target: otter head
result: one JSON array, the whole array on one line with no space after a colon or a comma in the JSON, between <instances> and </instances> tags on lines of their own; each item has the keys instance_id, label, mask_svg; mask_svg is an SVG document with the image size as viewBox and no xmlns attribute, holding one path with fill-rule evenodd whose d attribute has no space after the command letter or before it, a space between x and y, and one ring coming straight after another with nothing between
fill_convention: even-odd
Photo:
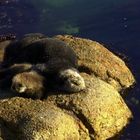
<instances>
[{"instance_id":1,"label":"otter head","mask_svg":"<svg viewBox=\"0 0 140 140\"><path fill-rule=\"evenodd\" d=\"M22 83L19 82L15 80L15 76L13 82L12 80L12 84L11 88L12 90L17 92L20 93L25 93L27 90L28 89L27 86Z\"/></svg>"},{"instance_id":2,"label":"otter head","mask_svg":"<svg viewBox=\"0 0 140 140\"><path fill-rule=\"evenodd\" d=\"M83 78L76 69L72 68L68 69L66 69L59 72L59 77L63 82L63 83L62 87L59 87L63 90L69 92L78 92L85 89L85 82Z\"/></svg>"},{"instance_id":3,"label":"otter head","mask_svg":"<svg viewBox=\"0 0 140 140\"><path fill-rule=\"evenodd\" d=\"M12 80L12 84L11 89L15 92L24 96L30 97L33 98L41 98L43 95L44 89L45 91L44 82L44 77L40 75L37 72L33 71L29 71L31 72L26 72L20 73L14 76Z\"/></svg>"}]
</instances>

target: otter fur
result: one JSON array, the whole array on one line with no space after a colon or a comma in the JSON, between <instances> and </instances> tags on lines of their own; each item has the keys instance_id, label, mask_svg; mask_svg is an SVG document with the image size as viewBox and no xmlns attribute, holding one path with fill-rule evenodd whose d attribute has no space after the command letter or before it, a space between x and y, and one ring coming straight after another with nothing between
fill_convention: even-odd
<instances>
[{"instance_id":1,"label":"otter fur","mask_svg":"<svg viewBox=\"0 0 140 140\"><path fill-rule=\"evenodd\" d=\"M29 71L31 72L26 72L20 73L14 76L12 80L12 84L11 89L16 92L22 96L35 98L39 99L42 98L45 92L45 85L43 85L47 82L45 82L45 78L39 74L35 71Z\"/></svg>"},{"instance_id":2,"label":"otter fur","mask_svg":"<svg viewBox=\"0 0 140 140\"><path fill-rule=\"evenodd\" d=\"M77 68L77 57L74 51L65 43L64 42L57 39L51 38L45 38L34 40L32 40L32 36L26 37L18 41L16 41L7 46L5 50L4 57L3 66L8 67L11 65L21 63L29 63L33 64L46 63L52 63L54 59L59 61L60 62L61 60L61 66L63 63L63 68L67 62L67 67L73 67Z\"/></svg>"},{"instance_id":3,"label":"otter fur","mask_svg":"<svg viewBox=\"0 0 140 140\"><path fill-rule=\"evenodd\" d=\"M37 97L42 97L44 92L45 91L50 90L57 91L74 92L78 92L84 89L85 88L85 84L84 80L77 71L76 69L67 69L60 71L57 75L49 76L45 77L41 75L41 74L36 71L33 70L31 71L20 73L14 76L12 80L12 90L19 93L23 93L28 96L30 95L31 96L35 95Z\"/></svg>"},{"instance_id":4,"label":"otter fur","mask_svg":"<svg viewBox=\"0 0 140 140\"><path fill-rule=\"evenodd\" d=\"M68 92L77 92L81 90L85 89L85 84L84 80L80 75L78 69L77 71L78 66L78 62L77 57L74 51L67 44L62 41L52 38L47 38L43 36L33 39L33 35L29 35L22 39L13 43L6 48L4 56L3 68L6 70L2 72L5 75L11 73L12 85L12 89L17 92L20 93L25 93L30 96L40 98L43 96L43 92L47 90L47 86L52 88L53 89L60 90ZM18 65L27 64L27 63L31 66L27 69L16 69L14 65L18 68ZM2 75L0 72L0 76Z\"/></svg>"},{"instance_id":5,"label":"otter fur","mask_svg":"<svg viewBox=\"0 0 140 140\"><path fill-rule=\"evenodd\" d=\"M4 68L0 69L0 88L3 89L9 88L11 85L13 76L14 76L19 73L31 70L32 66L31 64L21 63L23 64L15 64L7 68Z\"/></svg>"}]
</instances>

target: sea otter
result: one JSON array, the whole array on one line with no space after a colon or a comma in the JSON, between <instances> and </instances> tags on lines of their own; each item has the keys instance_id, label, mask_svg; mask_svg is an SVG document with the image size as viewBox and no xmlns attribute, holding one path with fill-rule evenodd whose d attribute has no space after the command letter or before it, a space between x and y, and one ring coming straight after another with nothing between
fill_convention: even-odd
<instances>
[{"instance_id":1,"label":"sea otter","mask_svg":"<svg viewBox=\"0 0 140 140\"><path fill-rule=\"evenodd\" d=\"M37 70L38 66L37 67L35 70L34 68L31 70L24 72L16 74L12 79L12 84L11 89L16 92L19 93L24 96L24 95L28 97L41 98L44 96L45 92L50 91L60 91L69 93L78 92L84 89L85 88L85 84L84 80L80 75L76 69L68 69L60 71L56 73L46 73L45 71L45 75L41 73Z\"/></svg>"},{"instance_id":2,"label":"sea otter","mask_svg":"<svg viewBox=\"0 0 140 140\"><path fill-rule=\"evenodd\" d=\"M33 39L31 38L35 37L29 35L22 39L11 44L6 48L4 56L3 68L8 68L10 72L11 70L10 66L16 64L16 65L21 64L19 65L28 63L32 65L32 68L27 71L26 69L24 74L24 70L22 71L23 73L17 72L16 74L16 69L15 69L12 82L12 88L16 90L18 93L21 90L17 91L16 84L17 85L25 85L24 82L26 83L27 82L22 79L25 79L23 75L28 75L30 79L27 79L28 83L31 81L34 83L33 79L35 80L37 79L32 77L36 77L36 74L35 74L31 76L32 71L36 72L41 76L42 76L46 79L42 81L47 81L47 84L52 88L68 92L77 92L84 89L85 88L85 84L84 80L80 75L78 69L77 71L78 65L77 57L75 53L72 49L71 49L69 45L57 39L52 38L48 38L43 36ZM35 88L29 92L34 92L32 91L37 89ZM44 83L40 83L43 85L44 87ZM27 85L26 87L30 84L26 84ZM26 93L26 90L23 91ZM2 73L0 73L1 77ZM25 87L22 89L26 89ZM34 82L37 83L37 81ZM19 77L21 78L16 78Z\"/></svg>"},{"instance_id":3,"label":"sea otter","mask_svg":"<svg viewBox=\"0 0 140 140\"><path fill-rule=\"evenodd\" d=\"M74 51L70 48L68 44L64 43L64 42L57 39L44 37L45 36L34 37L33 35L31 36L27 36L22 39L18 41L15 41L8 46L6 47L4 55L3 67L8 67L11 65L21 63L29 63L33 64L44 63L51 63L52 58L53 59L60 61L65 64L67 64L68 67L73 67L77 68L77 57Z\"/></svg>"}]
</instances>

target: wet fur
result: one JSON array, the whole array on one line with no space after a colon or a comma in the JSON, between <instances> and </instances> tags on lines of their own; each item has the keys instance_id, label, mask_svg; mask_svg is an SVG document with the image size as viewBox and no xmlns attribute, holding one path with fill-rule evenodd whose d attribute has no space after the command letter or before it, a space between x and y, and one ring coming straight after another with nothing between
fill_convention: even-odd
<instances>
[{"instance_id":1,"label":"wet fur","mask_svg":"<svg viewBox=\"0 0 140 140\"><path fill-rule=\"evenodd\" d=\"M0 70L0 87L7 84L8 85L12 85L12 89L17 92L19 93L17 86L22 85L26 85L27 90L25 90L25 94L22 95L26 95L29 97L41 98L48 87L50 88L58 89L69 92L77 92L84 89L85 87L83 78L82 78L77 70L78 65L77 58L77 57L74 51L65 43L56 39L50 38L46 38L43 36L31 36L29 35L18 41L16 41L11 44L6 48L4 56L4 60L2 65L3 69ZM24 92L24 87L21 91L23 90Z\"/></svg>"},{"instance_id":2,"label":"wet fur","mask_svg":"<svg viewBox=\"0 0 140 140\"><path fill-rule=\"evenodd\" d=\"M14 76L12 80L12 84L11 89L15 92L16 92L20 95L22 96L29 97L37 99L41 99L43 97L46 90L45 86L46 82L46 79L35 71L28 71L30 72L26 72L20 73Z\"/></svg>"},{"instance_id":3,"label":"wet fur","mask_svg":"<svg viewBox=\"0 0 140 140\"><path fill-rule=\"evenodd\" d=\"M0 88L5 89L5 88L9 88L11 86L12 80L12 79L16 74L27 71L31 71L29 70L33 67L32 66L31 64L27 64L23 63L25 64L15 64L7 68L4 68L0 69Z\"/></svg>"},{"instance_id":4,"label":"wet fur","mask_svg":"<svg viewBox=\"0 0 140 140\"><path fill-rule=\"evenodd\" d=\"M67 44L62 41L56 39L50 38L45 38L32 41L32 37L28 37L26 38L21 39L23 40L16 41L11 44L6 48L4 56L4 60L3 65L4 67L8 67L11 65L19 63L29 63L34 64L45 63L47 64L53 62L52 59L57 60L57 59L61 61L63 63L64 60L66 60L70 67L78 68L77 67L77 57L75 53ZM66 63L65 62L63 66L64 68Z\"/></svg>"}]
</instances>

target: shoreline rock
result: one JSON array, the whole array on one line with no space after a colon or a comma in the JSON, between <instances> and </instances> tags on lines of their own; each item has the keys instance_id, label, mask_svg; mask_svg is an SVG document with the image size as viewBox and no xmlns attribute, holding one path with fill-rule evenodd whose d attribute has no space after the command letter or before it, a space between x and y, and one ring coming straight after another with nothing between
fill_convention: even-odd
<instances>
[{"instance_id":1,"label":"shoreline rock","mask_svg":"<svg viewBox=\"0 0 140 140\"><path fill-rule=\"evenodd\" d=\"M133 75L126 65L125 62L118 57L98 42L87 39L80 38L71 36L72 35L58 35L53 37L63 41L70 45L77 55L79 60L79 69L91 75L93 74L94 75L101 78L103 80L110 84L114 87L119 91L120 91L129 87L135 83L135 79Z\"/></svg>"},{"instance_id":2,"label":"shoreline rock","mask_svg":"<svg viewBox=\"0 0 140 140\"><path fill-rule=\"evenodd\" d=\"M52 103L56 104L59 107L66 110L72 111L80 119L89 131L90 135L93 135L94 139L98 140L107 139L114 136L124 128L132 117L132 114L120 95L115 89L115 88L103 81L98 78L84 74L81 75L85 78L86 86L86 90L75 94L70 94L70 95L59 93L56 95L52 93L51 92L46 101L54 102Z\"/></svg>"},{"instance_id":3,"label":"shoreline rock","mask_svg":"<svg viewBox=\"0 0 140 140\"><path fill-rule=\"evenodd\" d=\"M27 139L32 140L44 139L55 140L66 140L70 139L75 140L81 140L79 139L90 140L94 139L97 140L103 140L108 139L116 135L128 124L130 119L132 118L132 114L130 110L127 106L119 93L118 92L131 86L135 81L134 77L131 72L123 61L101 45L97 42L86 39L79 38L67 35L59 35L54 37L55 38L62 40L70 45L74 50L78 56L79 70L85 81L86 85L86 89L77 93L70 94L70 93L55 92L51 92L47 93L46 98L42 100L35 100L24 98L19 97L15 97L16 95L9 91L0 91L0 139L5 140L9 139L10 140L23 140ZM2 61L3 58L4 48L11 42L5 41L0 43L0 60ZM27 43L26 41L27 45L31 41L35 42L34 38Z\"/></svg>"},{"instance_id":4,"label":"shoreline rock","mask_svg":"<svg viewBox=\"0 0 140 140\"><path fill-rule=\"evenodd\" d=\"M52 104L50 104L37 100L35 101L30 99L26 99L18 97L14 97L16 98L6 99L0 102L0 138L4 140L8 139L11 140L15 139L16 140L26 140L24 139L35 140L41 139L48 140L46 139L52 140L56 139L60 140L67 139L71 139L75 140L84 139L89 140L88 131L81 122L75 119L69 114L64 112L59 108L58 108ZM82 126L82 130L80 126L80 124Z\"/></svg>"}]
</instances>

